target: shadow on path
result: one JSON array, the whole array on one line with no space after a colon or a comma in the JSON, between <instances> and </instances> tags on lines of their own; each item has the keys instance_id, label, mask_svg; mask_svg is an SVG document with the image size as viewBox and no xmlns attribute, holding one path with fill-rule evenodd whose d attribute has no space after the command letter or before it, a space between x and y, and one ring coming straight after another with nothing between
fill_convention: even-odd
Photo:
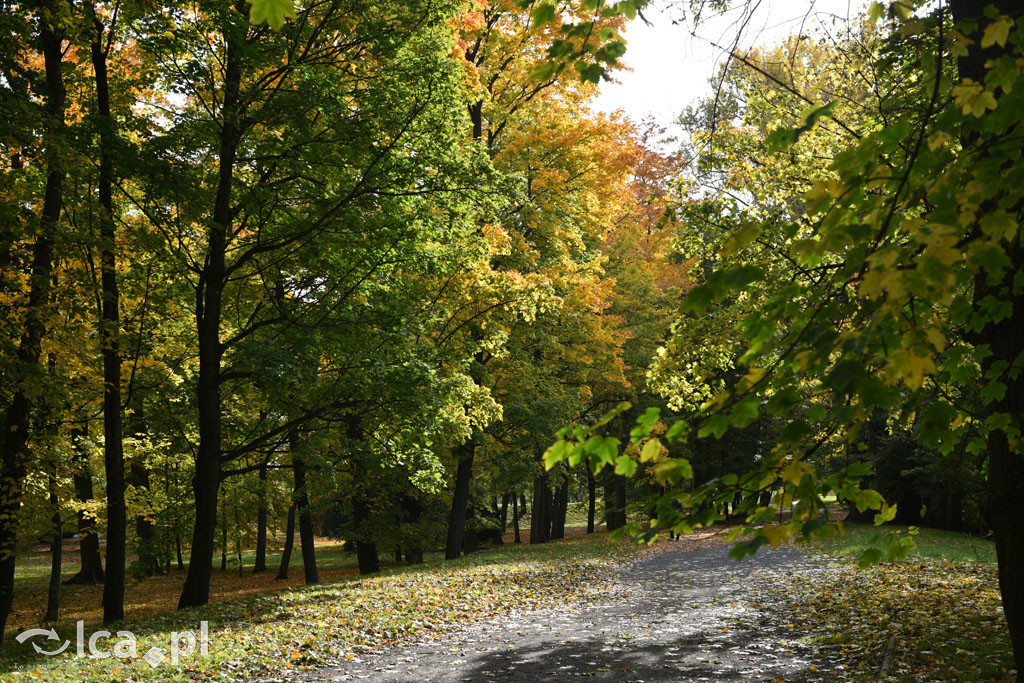
<instances>
[{"instance_id":1,"label":"shadow on path","mask_svg":"<svg viewBox=\"0 0 1024 683\"><path fill-rule=\"evenodd\" d=\"M453 633L358 657L318 671L286 674L285 680L318 681L368 680L379 683L482 681L553 683L580 677L595 681L752 681L763 680L808 681L842 680L844 672L828 661L814 659L814 647L789 636L791 627L771 620L772 605L752 599L751 586L817 570L799 551L766 549L740 563L727 557L727 546L694 551L668 548L625 566L616 585L594 593L584 601L547 610L515 611L466 627Z\"/></svg>"}]
</instances>

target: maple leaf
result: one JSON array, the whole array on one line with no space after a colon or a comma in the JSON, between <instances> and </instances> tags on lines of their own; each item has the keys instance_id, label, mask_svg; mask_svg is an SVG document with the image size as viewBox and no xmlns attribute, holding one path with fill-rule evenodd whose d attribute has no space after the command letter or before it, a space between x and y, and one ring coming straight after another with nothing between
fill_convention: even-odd
<instances>
[{"instance_id":1,"label":"maple leaf","mask_svg":"<svg viewBox=\"0 0 1024 683\"><path fill-rule=\"evenodd\" d=\"M250 20L255 24L267 23L271 28L278 30L282 27L286 19L297 17L292 0L250 0Z\"/></svg>"}]
</instances>

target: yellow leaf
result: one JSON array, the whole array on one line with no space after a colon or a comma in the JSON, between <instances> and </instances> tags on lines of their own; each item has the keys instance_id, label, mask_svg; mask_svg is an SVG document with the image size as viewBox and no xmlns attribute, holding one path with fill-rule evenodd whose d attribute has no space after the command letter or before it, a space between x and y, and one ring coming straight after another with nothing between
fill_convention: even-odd
<instances>
[{"instance_id":1,"label":"yellow leaf","mask_svg":"<svg viewBox=\"0 0 1024 683\"><path fill-rule=\"evenodd\" d=\"M814 468L809 463L802 461L794 461L784 468L781 474L782 479L795 485L799 485L805 475L813 474Z\"/></svg>"},{"instance_id":2,"label":"yellow leaf","mask_svg":"<svg viewBox=\"0 0 1024 683\"><path fill-rule=\"evenodd\" d=\"M952 140L952 136L947 131L937 131L929 136L928 140L928 144L931 151L935 151L946 145Z\"/></svg>"},{"instance_id":3,"label":"yellow leaf","mask_svg":"<svg viewBox=\"0 0 1024 683\"><path fill-rule=\"evenodd\" d=\"M981 47L985 49L997 44L1000 48L1004 46L1014 22L1009 16L1001 15L987 26L984 31L981 41Z\"/></svg>"},{"instance_id":4,"label":"yellow leaf","mask_svg":"<svg viewBox=\"0 0 1024 683\"><path fill-rule=\"evenodd\" d=\"M749 388L750 387L756 385L764 376L766 371L764 368L752 367L749 371L743 378Z\"/></svg>"},{"instance_id":5,"label":"yellow leaf","mask_svg":"<svg viewBox=\"0 0 1024 683\"><path fill-rule=\"evenodd\" d=\"M997 104L992 92L985 90L982 85L966 77L961 83L953 88L952 92L956 105L961 107L964 115L971 114L979 118L989 109L995 109Z\"/></svg>"},{"instance_id":6,"label":"yellow leaf","mask_svg":"<svg viewBox=\"0 0 1024 683\"><path fill-rule=\"evenodd\" d=\"M929 352L919 348L912 352L905 349L897 349L889 354L887 371L890 377L902 380L906 386L912 390L917 390L922 386L925 375L933 375L937 373L937 368Z\"/></svg>"},{"instance_id":7,"label":"yellow leaf","mask_svg":"<svg viewBox=\"0 0 1024 683\"><path fill-rule=\"evenodd\" d=\"M789 532L785 526L777 525L771 525L760 528L761 535L765 537L773 547L779 547L780 544L788 540Z\"/></svg>"},{"instance_id":8,"label":"yellow leaf","mask_svg":"<svg viewBox=\"0 0 1024 683\"><path fill-rule=\"evenodd\" d=\"M648 462L658 457L662 451L662 446L660 440L656 438L650 438L645 444L641 452L640 457L640 462Z\"/></svg>"}]
</instances>

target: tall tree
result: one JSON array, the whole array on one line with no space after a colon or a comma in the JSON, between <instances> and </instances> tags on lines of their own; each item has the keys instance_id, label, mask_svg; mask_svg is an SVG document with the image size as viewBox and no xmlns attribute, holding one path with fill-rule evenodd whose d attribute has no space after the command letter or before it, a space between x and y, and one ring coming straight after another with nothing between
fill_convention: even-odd
<instances>
[{"instance_id":1,"label":"tall tree","mask_svg":"<svg viewBox=\"0 0 1024 683\"><path fill-rule=\"evenodd\" d=\"M100 325L100 342L103 361L104 462L106 475L107 513L106 566L103 599L103 621L108 623L124 619L127 517L125 503L124 453L123 448L119 298L116 258L116 233L113 202L113 152L115 148L115 122L111 114L110 91L108 76L108 57L114 41L113 33L105 25L92 2L85 5L94 30L90 44L91 61L93 67L100 145L100 157L98 187L100 215L102 309ZM116 21L116 10L111 22Z\"/></svg>"},{"instance_id":2,"label":"tall tree","mask_svg":"<svg viewBox=\"0 0 1024 683\"><path fill-rule=\"evenodd\" d=\"M46 310L49 303L54 263L54 246L61 214L63 185L66 172L64 161L66 91L62 73L64 32L60 19L70 11L66 3L55 1L43 3L25 24L43 58L45 80L40 97L44 105L40 123L43 135L43 152L41 161L45 169L46 179L33 242L29 280L29 290L20 338L17 346L18 384L6 406L2 447L0 454L0 643L3 637L13 600L17 539L18 510L21 504L22 483L26 473L30 418L34 400L30 388L41 374L40 357L42 340L46 332Z\"/></svg>"}]
</instances>

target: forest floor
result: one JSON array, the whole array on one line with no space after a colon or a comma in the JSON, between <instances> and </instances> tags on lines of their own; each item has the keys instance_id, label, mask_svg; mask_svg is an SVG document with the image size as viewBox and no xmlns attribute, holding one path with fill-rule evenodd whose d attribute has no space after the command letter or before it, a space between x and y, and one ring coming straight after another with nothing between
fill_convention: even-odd
<instances>
[{"instance_id":1,"label":"forest floor","mask_svg":"<svg viewBox=\"0 0 1024 683\"><path fill-rule=\"evenodd\" d=\"M1011 681L1014 677L989 541L921 529L917 549L907 561L860 570L849 560L869 539L872 528L847 525L847 535L809 549L765 549L740 563L730 559L718 529L643 548L574 528L565 541L536 545L504 544L450 562L433 559L422 565L388 568L373 577L353 576L352 557L325 543L320 586L282 585L265 576L229 580L231 572L220 573L216 601L203 608L179 611L164 599L174 578L144 580L134 591L149 591L147 610L132 606L135 617L120 625L138 635L138 652L133 659L75 657L72 649L58 657L41 657L14 643L0 655L0 681L43 680L64 683L120 681L391 681L558 681L589 677L604 681L872 680L915 681ZM194 628L208 619L211 642L208 656L190 656L177 666L152 667L141 658L153 647L165 649L173 632ZM42 562L23 564L23 583L31 585L45 581ZM66 612L86 612L99 598L80 595ZM63 638L74 633L64 621L57 627ZM86 633L100 628L87 617Z\"/></svg>"},{"instance_id":2,"label":"forest floor","mask_svg":"<svg viewBox=\"0 0 1024 683\"><path fill-rule=\"evenodd\" d=\"M515 608L443 634L427 633L403 645L352 650L336 665L303 671L281 672L260 681L371 681L375 683L489 681L522 683L582 679L622 682L687 681L1014 681L990 544L956 533L924 531L908 561L858 570L849 560L867 541L871 527L850 524L845 544L833 541L808 550L766 548L740 563L728 557L728 546L709 533L663 543L620 565L614 580L581 595L578 601L540 609Z\"/></svg>"},{"instance_id":3,"label":"forest floor","mask_svg":"<svg viewBox=\"0 0 1024 683\"><path fill-rule=\"evenodd\" d=\"M441 638L427 637L401 647L363 653L331 668L287 675L286 681L369 680L382 683L422 681L505 681L528 682L585 678L596 681L730 681L749 680L824 681L845 678L845 665L821 655L818 647L805 641L802 634L775 618L776 601L762 589L779 581L790 583L822 568L802 553L789 549L762 551L755 558L739 563L728 557L725 544L688 540L666 543L622 567L616 581L572 605L531 611L517 610L479 622Z\"/></svg>"}]
</instances>

